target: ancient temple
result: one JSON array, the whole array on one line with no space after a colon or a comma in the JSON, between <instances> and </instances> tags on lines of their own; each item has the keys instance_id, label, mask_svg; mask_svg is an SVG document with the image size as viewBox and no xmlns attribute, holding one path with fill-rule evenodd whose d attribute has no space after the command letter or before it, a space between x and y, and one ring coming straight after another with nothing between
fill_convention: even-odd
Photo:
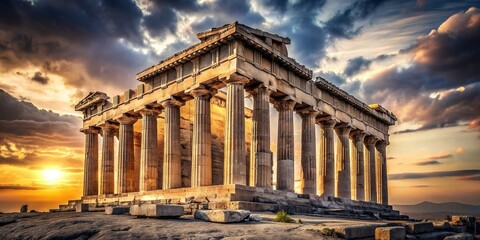
<instances>
[{"instance_id":1,"label":"ancient temple","mask_svg":"<svg viewBox=\"0 0 480 240\"><path fill-rule=\"evenodd\" d=\"M208 208L247 208L259 210L274 208L275 200L284 199L295 201L299 199L350 199L350 203L374 202L375 208L389 209L388 198L386 156L390 126L395 124L396 117L378 104L367 105L320 77L313 79L311 71L288 56L287 45L291 43L288 38L249 27L235 22L197 34L200 42L136 74L138 86L112 98L101 92L91 93L76 105L75 109L84 114L82 131L85 135L85 157L83 202L101 205L133 201L154 201L173 203L186 203L193 198L207 200ZM294 114L301 116L301 145L294 144ZM295 188L295 161L300 161L301 173L298 188ZM277 138L272 145L271 126L278 125ZM301 148L301 159L295 159L294 148ZM316 125L320 126L320 138L315 135ZM278 111L278 118L272 118L271 111ZM251 107L245 106L246 98L251 99Z\"/></svg>"}]
</instances>

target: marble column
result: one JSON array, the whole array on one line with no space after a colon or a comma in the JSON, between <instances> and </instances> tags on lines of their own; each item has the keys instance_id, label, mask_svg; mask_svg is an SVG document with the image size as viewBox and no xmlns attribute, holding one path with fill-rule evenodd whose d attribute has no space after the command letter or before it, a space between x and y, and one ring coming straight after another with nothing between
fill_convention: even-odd
<instances>
[{"instance_id":1,"label":"marble column","mask_svg":"<svg viewBox=\"0 0 480 240\"><path fill-rule=\"evenodd\" d=\"M350 126L344 124L335 127L338 137L337 152L337 157L335 166L336 170L335 171L336 175L335 194L336 197L351 199L351 188L350 171L351 173L350 164L350 149L349 134L351 130Z\"/></svg>"},{"instance_id":2,"label":"marble column","mask_svg":"<svg viewBox=\"0 0 480 240\"><path fill-rule=\"evenodd\" d=\"M319 120L322 130L322 142L320 164L320 172L321 174L319 179L320 183L320 191L319 195L324 196L335 196L335 148L334 150L335 134L334 127L337 122L333 119L329 119L320 121Z\"/></svg>"},{"instance_id":3,"label":"marble column","mask_svg":"<svg viewBox=\"0 0 480 240\"><path fill-rule=\"evenodd\" d=\"M155 190L159 188L157 184L158 182L158 171L159 159L157 153L157 118L159 113L158 110L148 109L144 109L139 111L142 116L142 125L140 163L139 191L146 191Z\"/></svg>"},{"instance_id":4,"label":"marble column","mask_svg":"<svg viewBox=\"0 0 480 240\"><path fill-rule=\"evenodd\" d=\"M98 193L98 136L99 130L92 128L88 128L81 131L85 134L85 149L84 172L84 187L83 194L84 196L97 195Z\"/></svg>"},{"instance_id":5,"label":"marble column","mask_svg":"<svg viewBox=\"0 0 480 240\"><path fill-rule=\"evenodd\" d=\"M387 179L386 146L389 144L384 140L380 140L382 141L377 142L376 146L378 153L376 160L376 165L377 187L377 202L386 205L388 205L388 186Z\"/></svg>"},{"instance_id":6,"label":"marble column","mask_svg":"<svg viewBox=\"0 0 480 240\"><path fill-rule=\"evenodd\" d=\"M270 124L269 101L270 90L266 87L262 85L250 90L248 91L253 97L252 133L252 138L250 155L250 186L266 188L272 188L272 153L270 149Z\"/></svg>"},{"instance_id":7,"label":"marble column","mask_svg":"<svg viewBox=\"0 0 480 240\"><path fill-rule=\"evenodd\" d=\"M303 194L316 194L317 185L316 176L316 153L315 124L315 120L317 113L316 111L308 110L302 110L304 111L299 111L302 121L301 162L303 173L303 178L304 182L303 187Z\"/></svg>"},{"instance_id":8,"label":"marble column","mask_svg":"<svg viewBox=\"0 0 480 240\"><path fill-rule=\"evenodd\" d=\"M293 113L293 109L295 105L295 102L291 100L284 100L280 101L276 101L274 106L279 113L278 132L277 155L277 190L291 191L292 193L294 190L294 136Z\"/></svg>"},{"instance_id":9,"label":"marble column","mask_svg":"<svg viewBox=\"0 0 480 240\"><path fill-rule=\"evenodd\" d=\"M372 136L366 136L365 139L365 152L366 150L365 157L364 165L365 189L365 201L372 202L377 202L376 180L376 176L375 161L376 163L375 145L378 139Z\"/></svg>"},{"instance_id":10,"label":"marble column","mask_svg":"<svg viewBox=\"0 0 480 240\"><path fill-rule=\"evenodd\" d=\"M100 177L99 194L114 194L114 142L115 130L116 126L109 123L107 123L102 126L103 143L102 144L102 156Z\"/></svg>"},{"instance_id":11,"label":"marble column","mask_svg":"<svg viewBox=\"0 0 480 240\"><path fill-rule=\"evenodd\" d=\"M133 187L131 191L136 192L140 191L140 173L141 151L142 133L140 132L134 132L134 171L132 175L131 174L132 179L128 181L133 181Z\"/></svg>"},{"instance_id":12,"label":"marble column","mask_svg":"<svg viewBox=\"0 0 480 240\"><path fill-rule=\"evenodd\" d=\"M245 147L246 143L245 138L244 85L249 81L248 78L238 75L230 75L225 81L227 88L226 113L225 122L224 171L224 184L235 184L246 185L246 154Z\"/></svg>"},{"instance_id":13,"label":"marble column","mask_svg":"<svg viewBox=\"0 0 480 240\"><path fill-rule=\"evenodd\" d=\"M116 193L123 193L132 192L134 188L134 136L133 125L137 120L137 118L128 115L124 115L116 120L120 123L119 130L119 138L118 161L118 170L117 189Z\"/></svg>"},{"instance_id":14,"label":"marble column","mask_svg":"<svg viewBox=\"0 0 480 240\"><path fill-rule=\"evenodd\" d=\"M358 130L355 130L350 133L350 136L353 142L352 149L353 147L353 152L351 164L351 173L352 199L354 200L365 201L364 172L364 146L363 142L366 134L362 131Z\"/></svg>"},{"instance_id":15,"label":"marble column","mask_svg":"<svg viewBox=\"0 0 480 240\"><path fill-rule=\"evenodd\" d=\"M170 99L166 100L161 103L165 110L164 140L164 150L163 173L163 189L179 188L182 186L181 175L181 162L180 139L180 108L184 103L173 98Z\"/></svg>"},{"instance_id":16,"label":"marble column","mask_svg":"<svg viewBox=\"0 0 480 240\"><path fill-rule=\"evenodd\" d=\"M211 140L211 123L210 100L215 93L215 91L203 88L198 88L190 91L190 93L194 98L194 111L192 145L192 162L191 183L191 187L207 186L212 185L212 163Z\"/></svg>"}]
</instances>

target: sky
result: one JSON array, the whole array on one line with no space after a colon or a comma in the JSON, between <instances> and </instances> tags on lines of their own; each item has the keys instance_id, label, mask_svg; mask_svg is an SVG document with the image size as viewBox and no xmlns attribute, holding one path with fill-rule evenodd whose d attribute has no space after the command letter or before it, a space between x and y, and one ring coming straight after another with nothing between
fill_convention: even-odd
<instances>
[{"instance_id":1,"label":"sky","mask_svg":"<svg viewBox=\"0 0 480 240\"><path fill-rule=\"evenodd\" d=\"M480 57L480 1L434 1L356 0L347 1L321 0L259 1L181 0L173 1L151 0L122 1L108 0L63 1L49 0L0 0L0 212L17 211L22 203L28 203L31 209L44 210L56 207L70 199L78 199L82 193L84 137L79 131L81 124L80 112L74 112L74 105L91 91L102 91L113 96L137 85L136 73L197 42L196 33L235 21L290 38L289 55L312 70L314 77L321 76L368 104L377 102L398 116L397 124L390 128L390 145L387 149L390 202L394 204L414 204L422 201L443 202L452 201L480 205ZM296 117L295 127L300 126Z\"/></svg>"}]
</instances>

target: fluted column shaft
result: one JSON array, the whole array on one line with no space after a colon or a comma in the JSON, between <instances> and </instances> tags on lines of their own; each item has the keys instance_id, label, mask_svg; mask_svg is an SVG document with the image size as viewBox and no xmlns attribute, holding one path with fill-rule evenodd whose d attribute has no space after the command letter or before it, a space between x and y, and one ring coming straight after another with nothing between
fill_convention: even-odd
<instances>
[{"instance_id":1,"label":"fluted column shaft","mask_svg":"<svg viewBox=\"0 0 480 240\"><path fill-rule=\"evenodd\" d=\"M373 202L377 202L376 179L376 174L375 161L376 163L375 145L378 139L372 136L367 136L365 139L365 147L366 152L365 154L366 158L364 162L364 168L365 174L364 172L365 182L365 201Z\"/></svg>"},{"instance_id":2,"label":"fluted column shaft","mask_svg":"<svg viewBox=\"0 0 480 240\"><path fill-rule=\"evenodd\" d=\"M252 138L250 155L250 186L268 188L272 188L272 153L270 149L270 124L269 101L269 89L262 85L250 91L253 97L252 133Z\"/></svg>"},{"instance_id":3,"label":"fluted column shaft","mask_svg":"<svg viewBox=\"0 0 480 240\"><path fill-rule=\"evenodd\" d=\"M180 107L183 103L174 99L170 99L163 102L162 101L162 105L165 109L164 143L164 151L163 174L163 189L167 189L178 188L182 186L181 177L181 163L180 140Z\"/></svg>"},{"instance_id":4,"label":"fluted column shaft","mask_svg":"<svg viewBox=\"0 0 480 240\"><path fill-rule=\"evenodd\" d=\"M378 152L376 164L377 187L377 202L383 204L388 205L388 190L387 175L386 150L387 142L383 140L377 143L376 146Z\"/></svg>"},{"instance_id":5,"label":"fluted column shaft","mask_svg":"<svg viewBox=\"0 0 480 240\"><path fill-rule=\"evenodd\" d=\"M159 160L157 154L157 122L158 112L155 110L146 109L139 111L142 116L142 132L140 160L140 176L139 191L147 191L154 190L158 189L158 170Z\"/></svg>"},{"instance_id":6,"label":"fluted column shaft","mask_svg":"<svg viewBox=\"0 0 480 240\"><path fill-rule=\"evenodd\" d=\"M362 131L356 130L351 132L350 136L353 142L353 152L351 164L352 164L351 169L351 177L352 195L352 199L356 200L365 201L364 172L364 147L363 142L365 135Z\"/></svg>"},{"instance_id":7,"label":"fluted column shaft","mask_svg":"<svg viewBox=\"0 0 480 240\"><path fill-rule=\"evenodd\" d=\"M114 125L106 123L102 128L103 141L102 146L102 155L101 168L100 179L99 194L114 194L114 133L115 129Z\"/></svg>"},{"instance_id":8,"label":"fluted column shaft","mask_svg":"<svg viewBox=\"0 0 480 240\"><path fill-rule=\"evenodd\" d=\"M247 78L237 75L232 75L225 82L227 86L227 95L226 108L225 127L224 172L224 184L235 184L246 185L246 173L245 128L244 97L244 85L248 82Z\"/></svg>"},{"instance_id":9,"label":"fluted column shaft","mask_svg":"<svg viewBox=\"0 0 480 240\"><path fill-rule=\"evenodd\" d=\"M303 178L304 182L303 191L304 194L316 194L317 185L316 184L316 153L315 146L316 148L315 129L315 118L317 113L313 111L304 111L299 113L302 119L302 133L301 162L303 173Z\"/></svg>"},{"instance_id":10,"label":"fluted column shaft","mask_svg":"<svg viewBox=\"0 0 480 240\"><path fill-rule=\"evenodd\" d=\"M320 167L320 172L321 174L319 179L320 183L320 191L319 195L324 196L335 196L335 151L334 147L335 141L335 135L334 126L336 125L336 121L332 119L319 122L323 131L323 138L321 150Z\"/></svg>"},{"instance_id":11,"label":"fluted column shaft","mask_svg":"<svg viewBox=\"0 0 480 240\"><path fill-rule=\"evenodd\" d=\"M275 107L279 113L278 131L277 158L277 190L294 191L294 136L293 113L293 109L295 105L295 102L291 100L284 100L275 103Z\"/></svg>"},{"instance_id":12,"label":"fluted column shaft","mask_svg":"<svg viewBox=\"0 0 480 240\"><path fill-rule=\"evenodd\" d=\"M191 91L190 95L194 96L194 112L192 146L192 162L191 185L193 187L212 185L212 164L211 141L211 126L210 99L215 92L213 92L207 89L196 89Z\"/></svg>"},{"instance_id":13,"label":"fluted column shaft","mask_svg":"<svg viewBox=\"0 0 480 240\"><path fill-rule=\"evenodd\" d=\"M83 194L84 196L97 195L98 193L98 130L89 128L82 131L85 133L85 150L84 173L84 189Z\"/></svg>"},{"instance_id":14,"label":"fluted column shaft","mask_svg":"<svg viewBox=\"0 0 480 240\"><path fill-rule=\"evenodd\" d=\"M336 167L336 173L335 196L337 197L351 199L351 188L350 171L351 173L350 164L350 149L349 134L352 128L348 126L339 126L335 128L338 136L337 152Z\"/></svg>"},{"instance_id":15,"label":"fluted column shaft","mask_svg":"<svg viewBox=\"0 0 480 240\"><path fill-rule=\"evenodd\" d=\"M133 125L138 119L129 116L122 116L116 120L120 123L119 130L119 138L118 161L118 174L117 193L123 193L132 192L134 188L134 137Z\"/></svg>"}]
</instances>

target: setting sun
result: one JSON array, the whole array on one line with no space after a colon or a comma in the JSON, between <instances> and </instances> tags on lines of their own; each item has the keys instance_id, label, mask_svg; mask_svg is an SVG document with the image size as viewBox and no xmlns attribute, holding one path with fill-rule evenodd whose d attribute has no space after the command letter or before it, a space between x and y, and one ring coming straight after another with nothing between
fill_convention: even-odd
<instances>
[{"instance_id":1,"label":"setting sun","mask_svg":"<svg viewBox=\"0 0 480 240\"><path fill-rule=\"evenodd\" d=\"M61 171L60 171L56 169L46 169L42 171L45 179L48 183L52 183L57 182L59 178L61 175Z\"/></svg>"}]
</instances>

